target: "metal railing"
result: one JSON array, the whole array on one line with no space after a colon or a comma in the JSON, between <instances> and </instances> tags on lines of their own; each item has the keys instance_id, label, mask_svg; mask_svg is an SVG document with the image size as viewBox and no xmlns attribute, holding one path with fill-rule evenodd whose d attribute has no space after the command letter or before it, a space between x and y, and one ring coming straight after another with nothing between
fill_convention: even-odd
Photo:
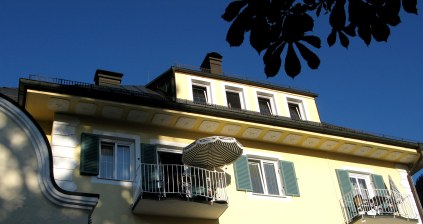
<instances>
[{"instance_id":1,"label":"metal railing","mask_svg":"<svg viewBox=\"0 0 423 224\"><path fill-rule=\"evenodd\" d=\"M215 202L213 201L227 202L226 185L226 179L225 172L223 172L185 165L167 164L158 165L154 164L142 164L137 167L135 179L133 187L133 197L135 201L144 194L154 195L159 198L170 197L179 197L187 199L195 199Z\"/></svg>"},{"instance_id":2,"label":"metal railing","mask_svg":"<svg viewBox=\"0 0 423 224\"><path fill-rule=\"evenodd\" d=\"M344 195L340 201L345 223L349 223L357 217L367 215L374 216L374 217L382 215L391 215L393 218L398 217L402 217L408 219L418 219L414 204L414 201L411 195L405 195L398 192L391 192L386 189L379 189L371 190L354 188L351 192Z\"/></svg>"}]
</instances>

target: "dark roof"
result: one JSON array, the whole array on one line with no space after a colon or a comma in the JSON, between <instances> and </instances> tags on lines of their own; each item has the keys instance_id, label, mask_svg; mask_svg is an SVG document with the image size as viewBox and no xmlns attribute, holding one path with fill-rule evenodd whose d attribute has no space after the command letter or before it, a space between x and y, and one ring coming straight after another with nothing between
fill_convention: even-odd
<instances>
[{"instance_id":1,"label":"dark roof","mask_svg":"<svg viewBox=\"0 0 423 224\"><path fill-rule=\"evenodd\" d=\"M369 133L342 127L322 122L314 122L290 119L289 117L266 115L253 111L232 109L225 106L197 104L189 100L179 99L175 99L163 96L153 91L141 86L102 86L60 79L49 79L49 81L36 79L20 79L20 93L24 94L27 88L81 96L132 104L149 106L158 108L171 109L213 116L218 116L223 118L240 120L301 130L337 136L369 141L399 146L418 149L420 144L413 141ZM23 106L25 94L24 95L19 96L19 103Z\"/></svg>"},{"instance_id":2,"label":"dark roof","mask_svg":"<svg viewBox=\"0 0 423 224\"><path fill-rule=\"evenodd\" d=\"M246 79L238 75L226 74L228 73L220 74L214 74L210 73L207 69L197 68L191 66L181 65L174 65L168 70L163 73L145 85L148 87L156 81L172 72L181 72L204 77L238 83L260 87L291 93L307 96L314 97L318 97L318 94L312 92L307 90L302 90L302 89L285 86L281 86L270 83L266 83L265 81L255 81Z\"/></svg>"},{"instance_id":3,"label":"dark roof","mask_svg":"<svg viewBox=\"0 0 423 224\"><path fill-rule=\"evenodd\" d=\"M1 87L0 89L0 93L4 94L5 95L11 99L16 102L18 102L18 88L10 87Z\"/></svg>"}]
</instances>

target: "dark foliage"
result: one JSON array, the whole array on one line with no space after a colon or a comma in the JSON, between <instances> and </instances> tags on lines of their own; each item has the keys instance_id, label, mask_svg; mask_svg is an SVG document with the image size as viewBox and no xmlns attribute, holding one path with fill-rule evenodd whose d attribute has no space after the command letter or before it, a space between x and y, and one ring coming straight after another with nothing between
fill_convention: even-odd
<instances>
[{"instance_id":1,"label":"dark foliage","mask_svg":"<svg viewBox=\"0 0 423 224\"><path fill-rule=\"evenodd\" d=\"M238 0L230 3L221 18L231 23L226 39L231 46L239 46L243 43L245 33L250 32L250 44L259 54L264 51L263 60L267 77L273 77L278 73L283 61L281 55L285 54L284 63L285 72L293 78L301 72L301 64L296 52L298 52L311 69L318 69L321 59L308 47L320 48L321 44L320 38L312 34L315 20L323 13L329 15L329 23L332 29L327 37L328 46L333 46L338 39L342 47L349 48L349 38L358 36L369 46L373 38L376 42L387 41L390 34L390 27L394 27L401 22L399 14L401 7L405 12L417 14L417 0L289 0Z\"/></svg>"},{"instance_id":2,"label":"dark foliage","mask_svg":"<svg viewBox=\"0 0 423 224\"><path fill-rule=\"evenodd\" d=\"M417 178L415 186L417 193L419 197L420 202L423 203L423 175L421 175Z\"/></svg>"}]
</instances>

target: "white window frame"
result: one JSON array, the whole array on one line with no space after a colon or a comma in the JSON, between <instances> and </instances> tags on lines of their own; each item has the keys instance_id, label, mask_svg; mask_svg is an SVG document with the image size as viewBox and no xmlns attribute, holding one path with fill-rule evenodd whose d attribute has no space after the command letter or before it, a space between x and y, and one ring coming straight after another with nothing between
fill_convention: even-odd
<instances>
[{"instance_id":1,"label":"white window frame","mask_svg":"<svg viewBox=\"0 0 423 224\"><path fill-rule=\"evenodd\" d=\"M304 102L302 99L291 97L286 97L286 101L287 101L286 105L286 109L288 117L292 117L291 116L289 108L289 104L296 104L298 107L299 113L301 120L308 120L307 110L305 108Z\"/></svg>"},{"instance_id":2,"label":"white window frame","mask_svg":"<svg viewBox=\"0 0 423 224\"><path fill-rule=\"evenodd\" d=\"M283 191L283 187L282 182L280 175L280 169L279 164L277 159L262 158L258 157L253 157L249 156L248 159L248 165L250 165L250 161L255 161L255 162L259 161L260 165L260 170L259 168L260 174L260 178L262 183L263 189L264 194L253 192L251 193L254 195L258 195L274 197L281 197L285 196ZM266 163L273 164L275 171L277 185L279 193L280 194L270 194L268 193L267 184L264 172L264 163ZM250 178L252 178L251 175Z\"/></svg>"},{"instance_id":3,"label":"white window frame","mask_svg":"<svg viewBox=\"0 0 423 224\"><path fill-rule=\"evenodd\" d=\"M364 173L360 173L352 171L348 171L349 177L349 178L353 178L357 179L357 183L358 183L358 179L362 179L365 181L367 188L369 198L371 198L375 196L375 191L373 186L373 182L371 178L371 174ZM353 185L353 183L350 184ZM351 180L350 181L351 183Z\"/></svg>"},{"instance_id":4,"label":"white window frame","mask_svg":"<svg viewBox=\"0 0 423 224\"><path fill-rule=\"evenodd\" d=\"M239 95L240 102L241 106L241 109L246 109L245 101L244 97L244 93L243 88L242 88L231 86L226 85L225 87L225 91L223 95L227 106L229 107L228 101L226 96L226 92L231 92L240 94Z\"/></svg>"},{"instance_id":5,"label":"white window frame","mask_svg":"<svg viewBox=\"0 0 423 224\"><path fill-rule=\"evenodd\" d=\"M190 95L190 100L194 101L193 92L192 87L194 86L205 87L206 89L206 98L207 104L214 104L214 100L212 99L216 98L213 96L212 87L212 82L208 80L202 79L191 79L191 86L190 84L191 90L189 91Z\"/></svg>"},{"instance_id":6,"label":"white window frame","mask_svg":"<svg viewBox=\"0 0 423 224\"><path fill-rule=\"evenodd\" d=\"M100 179L112 180L121 181L133 181L135 175L134 174L135 170L134 167L135 167L134 142L129 140L125 140L110 138L105 137L107 138L101 137L99 143L100 141L99 148L99 173L97 177ZM117 166L116 168L117 160L117 146L119 145L125 146L129 147L129 152L130 160L129 169L130 175L129 179L118 179L117 176ZM101 171L102 157L101 153L102 151L102 147L101 147L103 142L106 143L110 143L114 144L113 153L114 164L113 171L113 176L112 178L104 177L101 176Z\"/></svg>"},{"instance_id":7,"label":"white window frame","mask_svg":"<svg viewBox=\"0 0 423 224\"><path fill-rule=\"evenodd\" d=\"M257 92L257 96L256 100L258 112L260 112L261 114L259 102L259 98L264 98L269 100L270 105L268 105L270 108L271 115L278 115L276 108L276 106L274 100L274 95L272 94L261 92Z\"/></svg>"}]
</instances>

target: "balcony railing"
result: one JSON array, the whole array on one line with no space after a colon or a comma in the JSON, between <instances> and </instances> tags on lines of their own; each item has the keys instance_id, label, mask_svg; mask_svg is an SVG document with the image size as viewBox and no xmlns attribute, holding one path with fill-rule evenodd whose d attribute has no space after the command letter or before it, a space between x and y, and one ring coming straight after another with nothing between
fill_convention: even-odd
<instances>
[{"instance_id":1,"label":"balcony railing","mask_svg":"<svg viewBox=\"0 0 423 224\"><path fill-rule=\"evenodd\" d=\"M385 215L383 216L401 217L407 219L418 219L417 215L411 195L404 195L397 192L391 192L386 189L374 189L376 190L359 189L355 188L353 191L345 195L340 201L341 207L343 212L345 223L351 223L355 218L366 215L375 217Z\"/></svg>"},{"instance_id":2,"label":"balcony railing","mask_svg":"<svg viewBox=\"0 0 423 224\"><path fill-rule=\"evenodd\" d=\"M133 189L134 201L139 199L141 197L157 197L157 199L175 197L188 200L193 200L207 202L227 203L226 185L226 177L224 172L215 171L197 167L183 165L167 164L160 165L152 164L141 164L137 169Z\"/></svg>"}]
</instances>

